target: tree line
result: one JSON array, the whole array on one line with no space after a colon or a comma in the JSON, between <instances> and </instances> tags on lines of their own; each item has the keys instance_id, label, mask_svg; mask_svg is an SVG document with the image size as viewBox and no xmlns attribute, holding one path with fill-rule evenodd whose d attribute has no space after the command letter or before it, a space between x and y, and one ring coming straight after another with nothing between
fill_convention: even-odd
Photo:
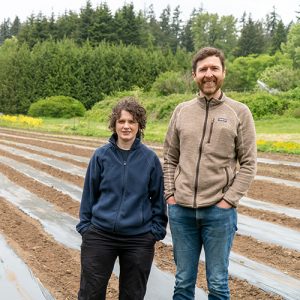
<instances>
[{"instance_id":1,"label":"tree line","mask_svg":"<svg viewBox=\"0 0 300 300\"><path fill-rule=\"evenodd\" d=\"M75 44L82 45L88 40L90 44L95 46L104 41L110 43L117 43L121 42L125 45L134 45L145 48L153 47L164 49L170 49L175 53L179 47L191 53L204 45L209 45L222 48L228 57L237 57L264 53L273 54L280 49L281 44L286 42L287 34L292 23L285 25L277 13L275 8L262 20L254 20L251 15L244 13L239 20L231 15L223 16L206 12L202 8L194 9L188 20L183 21L179 5L173 11L168 4L157 19L152 4L144 11L136 11L133 4L125 4L113 14L105 2L93 8L91 2L88 0L78 13L71 11L67 11L62 15L55 17L54 13L49 17L41 13L29 16L23 24L17 16L14 20L6 19L0 24L0 45L8 38L15 36L20 43L27 43L31 49L36 43L51 39L58 41L68 38L74 40Z\"/></svg>"},{"instance_id":2,"label":"tree line","mask_svg":"<svg viewBox=\"0 0 300 300\"><path fill-rule=\"evenodd\" d=\"M179 5L172 13L169 6L165 9L157 21L152 7L146 12L135 12L133 4L126 4L112 15L107 5L101 4L93 9L89 0L78 14L70 11L57 18L48 18L42 15L29 17L26 22L21 24L17 18L11 23L7 19L0 27L0 112L12 114L26 114L31 103L43 98L60 95L69 96L79 100L88 109L107 95L120 91L131 90L136 87L149 92L156 80L164 78L163 74L168 72L168 77L173 86L191 77L191 61L193 53L202 46L214 46L223 49L227 57L227 72L224 89L237 91L252 90L256 87L257 79L261 80L275 90L287 91L300 86L300 22L285 26L274 9L264 22L252 20L251 16L244 15L237 31L237 20L232 16L221 16L207 13L202 10L194 11L190 19L182 25Z\"/></svg>"},{"instance_id":3,"label":"tree line","mask_svg":"<svg viewBox=\"0 0 300 300\"><path fill-rule=\"evenodd\" d=\"M16 38L7 39L0 49L0 112L7 113L26 113L31 103L41 98L58 95L70 96L81 101L88 110L93 104L103 99L107 95L118 91L129 90L135 87L139 87L146 91L149 90L158 75L169 70L178 71L190 68L190 57L184 51L178 51L174 54L170 51L166 52L159 49L154 50L149 48L144 49L133 45L125 45L121 43L116 45L103 42L96 46L92 46L88 41L80 46L70 39L59 41L50 40L38 43L31 48L25 43L20 44Z\"/></svg>"}]
</instances>

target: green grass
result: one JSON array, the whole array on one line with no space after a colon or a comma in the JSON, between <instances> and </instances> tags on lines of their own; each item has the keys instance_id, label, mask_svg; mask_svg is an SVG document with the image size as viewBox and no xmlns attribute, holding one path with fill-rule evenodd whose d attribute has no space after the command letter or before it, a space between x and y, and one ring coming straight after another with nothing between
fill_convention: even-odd
<instances>
[{"instance_id":1,"label":"green grass","mask_svg":"<svg viewBox=\"0 0 300 300\"><path fill-rule=\"evenodd\" d=\"M102 122L98 122L91 120L87 120L82 118L66 119L52 119L48 118L44 119L44 123L42 127L37 128L36 130L43 131L61 133L65 134L80 135L99 137L107 137L112 134L108 128L108 123ZM168 122L158 122L148 121L146 127L144 140L148 142L154 142L163 143L168 125Z\"/></svg>"},{"instance_id":2,"label":"green grass","mask_svg":"<svg viewBox=\"0 0 300 300\"><path fill-rule=\"evenodd\" d=\"M265 120L259 120L255 121L256 131L259 134L300 134L300 118L295 118L277 117L277 118Z\"/></svg>"},{"instance_id":3,"label":"green grass","mask_svg":"<svg viewBox=\"0 0 300 300\"><path fill-rule=\"evenodd\" d=\"M145 134L145 141L154 142L163 143L167 129L168 126L168 122L148 122L146 127Z\"/></svg>"}]
</instances>

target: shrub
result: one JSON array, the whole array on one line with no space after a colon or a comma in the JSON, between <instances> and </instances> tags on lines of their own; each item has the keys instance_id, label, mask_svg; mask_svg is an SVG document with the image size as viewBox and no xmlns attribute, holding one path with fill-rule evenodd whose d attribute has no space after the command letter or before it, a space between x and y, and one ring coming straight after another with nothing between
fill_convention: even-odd
<instances>
[{"instance_id":1,"label":"shrub","mask_svg":"<svg viewBox=\"0 0 300 300\"><path fill-rule=\"evenodd\" d=\"M300 101L297 99L292 99L292 97L288 92L284 92L276 94L270 94L266 92L242 93L233 92L226 94L234 99L244 103L248 106L252 113L255 119L260 119L268 117L269 118L275 115L291 115L291 111L300 106Z\"/></svg>"},{"instance_id":2,"label":"shrub","mask_svg":"<svg viewBox=\"0 0 300 300\"><path fill-rule=\"evenodd\" d=\"M289 92L284 93L285 98L289 100L291 100L300 101L300 87L298 87L292 90L287 91Z\"/></svg>"},{"instance_id":3,"label":"shrub","mask_svg":"<svg viewBox=\"0 0 300 300\"><path fill-rule=\"evenodd\" d=\"M300 74L299 70L293 70L291 66L281 65L276 65L265 69L261 74L259 79L265 83L271 88L278 89L282 91L287 91L296 88L300 83Z\"/></svg>"},{"instance_id":4,"label":"shrub","mask_svg":"<svg viewBox=\"0 0 300 300\"><path fill-rule=\"evenodd\" d=\"M63 96L51 96L53 97L48 97L44 99L41 99L31 105L28 111L28 115L35 117L43 117L64 118L69 118L77 116L83 116L85 112L85 108L82 103L75 99L71 97Z\"/></svg>"},{"instance_id":5,"label":"shrub","mask_svg":"<svg viewBox=\"0 0 300 300\"><path fill-rule=\"evenodd\" d=\"M293 112L293 117L298 118L300 118L300 107L296 108Z\"/></svg>"},{"instance_id":6,"label":"shrub","mask_svg":"<svg viewBox=\"0 0 300 300\"><path fill-rule=\"evenodd\" d=\"M161 96L166 96L172 94L177 94L189 92L193 89L193 82L191 78L192 77L187 75L183 75L179 72L169 71L168 72L162 73L156 80L153 84L152 87L152 91L158 95Z\"/></svg>"}]
</instances>

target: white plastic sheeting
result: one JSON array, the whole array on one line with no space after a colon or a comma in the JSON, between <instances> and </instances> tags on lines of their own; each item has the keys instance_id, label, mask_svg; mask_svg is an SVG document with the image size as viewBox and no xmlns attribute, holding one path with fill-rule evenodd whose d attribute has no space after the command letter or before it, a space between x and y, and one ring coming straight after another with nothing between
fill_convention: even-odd
<instances>
[{"instance_id":1,"label":"white plastic sheeting","mask_svg":"<svg viewBox=\"0 0 300 300\"><path fill-rule=\"evenodd\" d=\"M275 213L282 214L283 214L289 217L294 218L300 219L300 210L298 209L291 208L264 201L256 200L248 197L244 197L240 200L240 204L241 204L248 207L260 210L263 210Z\"/></svg>"},{"instance_id":2,"label":"white plastic sheeting","mask_svg":"<svg viewBox=\"0 0 300 300\"><path fill-rule=\"evenodd\" d=\"M295 230L290 229L276 224L260 220L240 214L238 216L238 232L242 235L252 236L256 239L267 243L276 244L286 248L294 249L295 250L300 251L300 232Z\"/></svg>"},{"instance_id":3,"label":"white plastic sheeting","mask_svg":"<svg viewBox=\"0 0 300 300\"><path fill-rule=\"evenodd\" d=\"M0 143L2 143L4 144L12 147L17 146L25 148L29 150L34 150L43 153L51 154L51 155L62 158L66 158L71 159L78 162L83 162L88 163L90 159L90 158L85 157L81 156L73 155L65 152L61 152L45 148L32 145L24 143L14 142L0 139Z\"/></svg>"},{"instance_id":4,"label":"white plastic sheeting","mask_svg":"<svg viewBox=\"0 0 300 300\"><path fill-rule=\"evenodd\" d=\"M55 141L51 140L49 141L49 139L45 138L45 136L37 138L33 137L17 136L13 134L9 134L1 132L0 133L0 137L2 136L7 137L18 138L21 142L22 140L26 141L33 140L41 142L51 142L53 144L57 144L59 150L59 145L62 145L71 146L75 148L82 149L94 150L95 148L96 147L83 146L76 144L72 144L54 140Z\"/></svg>"},{"instance_id":5,"label":"white plastic sheeting","mask_svg":"<svg viewBox=\"0 0 300 300\"><path fill-rule=\"evenodd\" d=\"M255 178L255 180L260 180L269 182L281 185L285 185L286 186L300 188L300 182L291 181L279 178L270 177L266 176L256 175Z\"/></svg>"},{"instance_id":6,"label":"white plastic sheeting","mask_svg":"<svg viewBox=\"0 0 300 300\"><path fill-rule=\"evenodd\" d=\"M86 172L86 168L81 168L74 165L70 163L64 162L56 159L50 158L44 156L31 153L1 144L0 145L0 149L1 149L15 155L21 156L25 158L42 162L42 163L55 168L62 171L67 172L74 175L78 175L79 176L84 177Z\"/></svg>"},{"instance_id":7,"label":"white plastic sheeting","mask_svg":"<svg viewBox=\"0 0 300 300\"><path fill-rule=\"evenodd\" d=\"M49 292L45 289L37 278L35 278L31 271L27 266L16 254L8 245L3 237L0 234L0 287L1 299L10 300L52 300L54 299Z\"/></svg>"},{"instance_id":8,"label":"white plastic sheeting","mask_svg":"<svg viewBox=\"0 0 300 300\"><path fill-rule=\"evenodd\" d=\"M58 191L68 195L75 200L79 201L81 200L82 190L80 187L71 183L67 183L60 179L50 175L48 173L40 171L34 168L29 165L22 163L6 157L0 156L0 162L33 179L45 185L55 189Z\"/></svg>"},{"instance_id":9,"label":"white plastic sheeting","mask_svg":"<svg viewBox=\"0 0 300 300\"><path fill-rule=\"evenodd\" d=\"M95 147L85 146L80 145L76 144L76 139L81 139L74 137L72 137L73 140L72 143L73 144L61 142L61 136L59 136L51 134L39 133L35 133L35 135L40 135L40 138L21 136L23 135L19 135L18 136L19 132L16 132L16 134L12 134L3 132L0 132L0 138L1 136L12 137L17 138L21 140L34 140L44 142L49 142L49 136L52 140L52 142L62 145L66 145L70 146L71 145L78 148L84 149L95 150ZM266 164L283 165L289 166L300 167L300 163L299 162L295 162L282 160L275 160L266 158L262 158L258 157L257 160L258 163ZM107 140L97 138L99 139L95 139L91 141L99 144L99 146L107 142ZM163 151L163 147L161 146L155 146L151 145L150 147L155 150L159 151ZM66 138L70 139L70 136Z\"/></svg>"},{"instance_id":10,"label":"white plastic sheeting","mask_svg":"<svg viewBox=\"0 0 300 300\"><path fill-rule=\"evenodd\" d=\"M268 267L264 265L254 262L236 254L232 253L230 260L230 274L245 279L249 282L267 291L273 292L283 296L286 299L300 299L300 292L296 287L300 286L299 281L286 275L286 274ZM260 235L263 237L270 234L275 238L265 240L265 241L277 244L287 232L280 230L285 228L280 226L273 228L267 235L264 228L269 227L270 223L264 222L259 235L257 233L253 228L262 226L262 223L257 224L257 219L250 218L250 220L240 215L239 218L239 233L250 235L258 239L259 239ZM299 210L283 207L273 204L269 204L265 202L248 198L241 199L241 203L250 207L272 211L278 213L284 213L291 217L299 217ZM11 164L9 165L45 184L47 182L55 188L65 193L68 189L69 183L60 182L60 183L49 180L52 176L48 175L48 177L45 181L45 177L40 175L42 172L38 171L33 168L27 167L16 167L20 165L17 161L16 165ZM299 233L296 231L296 237L288 238L288 245L294 240L295 243L299 243ZM53 167L60 168L56 165L61 165L60 161L52 160L51 164ZM72 198L78 201L80 192L76 191L77 196L73 194ZM163 242L172 243L169 234ZM167 275L161 272L163 277L167 276L174 277L171 275ZM173 285L169 285L170 291L173 290ZM9 160L4 161L1 162L8 164ZM33 176L33 172L36 172L35 177ZM63 171L71 170L68 168ZM276 183L282 184L282 181ZM243 222L240 222L241 216ZM29 171L28 172L28 168L33 170ZM167 299L165 298L156 298L159 299ZM268 176L266 180L270 180ZM267 278L271 278L270 282ZM152 295L149 299L153 299ZM287 234L290 235L291 231ZM23 155L19 153L18 155Z\"/></svg>"},{"instance_id":11,"label":"white plastic sheeting","mask_svg":"<svg viewBox=\"0 0 300 300\"><path fill-rule=\"evenodd\" d=\"M70 163L64 162L60 160L55 159L46 157L41 155L34 154L27 151L21 150L2 144L0 144L0 149L7 151L13 154L21 156L28 159L37 160L45 164L58 169L62 171L68 172L72 174L84 177L86 172L86 168L78 167ZM287 186L293 187L300 188L300 182L291 181L272 177L262 176L257 175L254 180L261 180L273 183L279 184L283 184ZM44 150L45 153L49 152ZM28 149L30 152L30 147ZM79 156L76 157L79 158Z\"/></svg>"},{"instance_id":12,"label":"white plastic sheeting","mask_svg":"<svg viewBox=\"0 0 300 300\"><path fill-rule=\"evenodd\" d=\"M263 158L257 158L257 162L260 163L265 164L282 165L297 167L300 167L300 163L298 162L287 161L281 160L275 160Z\"/></svg>"},{"instance_id":13,"label":"white plastic sheeting","mask_svg":"<svg viewBox=\"0 0 300 300\"><path fill-rule=\"evenodd\" d=\"M52 236L59 242L68 247L79 250L80 249L81 239L80 235L76 232L75 227L78 220L64 213L56 211L53 205L41 199L7 179L6 177L0 174L0 196L11 202L31 217L38 220L43 226L46 232ZM153 265L150 275L147 294L144 300L162 300L169 299L172 294L175 278L171 275L161 271ZM208 299L206 295L201 289L196 289L196 295L198 295L200 300Z\"/></svg>"},{"instance_id":14,"label":"white plastic sheeting","mask_svg":"<svg viewBox=\"0 0 300 300\"><path fill-rule=\"evenodd\" d=\"M249 235L255 238L264 240L270 243L276 244L285 242L290 233L290 229L267 222L261 223L257 223L257 220L243 215L239 215L239 233ZM52 185L52 187L63 192L65 190L71 190L73 185L69 183L61 181L57 181L57 179L43 172L30 167L10 159L0 157L0 161L5 163L29 176L34 172L34 178L43 183L48 185ZM264 209L265 205L269 205L269 210L275 212L282 212L282 208L288 209L287 208L278 206L274 204L267 204L269 203L246 198L242 200L242 204L255 203L257 209ZM245 261L250 262L245 258L242 263L236 268L243 271L238 274L246 274L253 264L251 266L245 265ZM261 281L261 273L257 273L258 278L256 278L256 272L249 277L253 278L253 284ZM170 233L168 231L168 234L164 241L167 244L172 244ZM80 201L80 197L78 193L73 199ZM300 211L295 209L290 211L299 215ZM274 231L277 233L281 233L281 237L274 235ZM292 237L292 243L297 242L297 238L293 241ZM268 285L266 283L262 283L261 286ZM42 178L47 175L46 181ZM31 169L31 172L27 171Z\"/></svg>"},{"instance_id":15,"label":"white plastic sheeting","mask_svg":"<svg viewBox=\"0 0 300 300\"><path fill-rule=\"evenodd\" d=\"M246 216L239 214L238 219L238 232L244 235L251 236L257 239L268 243L277 244L287 248L295 249L296 250L300 249L300 237L299 232L273 223L262 221ZM0 162L4 163L46 185L51 186L59 191L70 195L75 200L80 201L81 197L81 189L74 185L63 181L43 172L37 170L25 164L17 162L8 158L0 157ZM276 205L274 203L270 209L271 211L280 211L280 207L276 209ZM294 209L293 211L299 214L299 210Z\"/></svg>"}]
</instances>

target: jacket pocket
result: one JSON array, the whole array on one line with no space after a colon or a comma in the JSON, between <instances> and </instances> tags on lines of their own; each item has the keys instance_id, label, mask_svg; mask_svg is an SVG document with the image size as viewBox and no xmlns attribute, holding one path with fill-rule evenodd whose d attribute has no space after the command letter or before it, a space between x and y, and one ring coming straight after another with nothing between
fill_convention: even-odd
<instances>
[{"instance_id":1,"label":"jacket pocket","mask_svg":"<svg viewBox=\"0 0 300 300\"><path fill-rule=\"evenodd\" d=\"M225 193L229 188L231 184L232 178L233 180L233 175L231 170L230 167L225 167L224 169L225 173L225 177L226 183L222 190L223 193Z\"/></svg>"},{"instance_id":2,"label":"jacket pocket","mask_svg":"<svg viewBox=\"0 0 300 300\"><path fill-rule=\"evenodd\" d=\"M213 130L214 122L214 117L211 121L210 130L209 129L209 134L207 142L209 144L210 143Z\"/></svg>"}]
</instances>

